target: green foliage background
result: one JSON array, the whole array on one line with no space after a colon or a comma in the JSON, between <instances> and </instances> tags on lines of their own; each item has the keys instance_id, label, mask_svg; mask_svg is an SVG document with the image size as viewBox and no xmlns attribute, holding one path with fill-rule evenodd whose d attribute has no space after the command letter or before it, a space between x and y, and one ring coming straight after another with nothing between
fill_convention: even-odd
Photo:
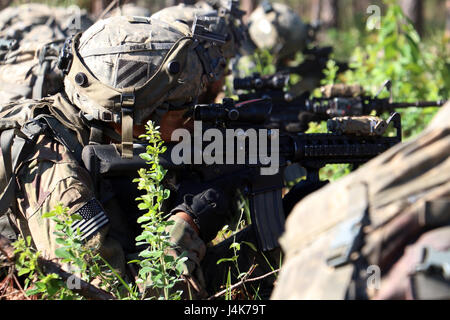
<instances>
[{"instance_id":1,"label":"green foliage background","mask_svg":"<svg viewBox=\"0 0 450 320\"><path fill-rule=\"evenodd\" d=\"M358 83L363 85L366 90L374 94L385 80L391 79L393 83L394 101L437 100L447 98L450 90L450 55L446 48L447 40L443 37L436 36L423 41L410 22L404 15L396 0L385 0L384 2L388 5L386 13L381 19L380 29L375 29L367 33L366 37L361 37L360 41L351 54L350 61L353 70L347 72L337 79L327 80L331 82ZM423 109L410 108L401 111L404 137L409 138L421 132L437 111L437 108L429 108Z\"/></svg>"},{"instance_id":2,"label":"green foliage background","mask_svg":"<svg viewBox=\"0 0 450 320\"><path fill-rule=\"evenodd\" d=\"M450 59L449 40L444 35L444 29L437 30L428 28L425 37L421 38L398 4L398 0L384 0L379 2L383 9L379 28L368 28L367 16L359 15L353 17L354 25L343 29L329 29L319 36L322 42L316 43L320 46L330 45L335 49L332 59L349 62L351 70L341 74L337 74L334 60L330 61L326 70L326 77L321 84L344 83L362 85L368 93L375 95L386 80L391 80L394 102L410 102L418 100L433 100L448 99L450 90ZM412 138L424 129L439 109L432 108L409 108L399 111L402 117L403 135L404 140ZM251 58L241 60L240 70L249 75L254 72L265 74L270 74L275 71L270 54L266 51L259 51ZM345 165L331 165L321 170L321 178L335 180L350 172L349 167ZM327 132L325 123L312 123L308 132ZM294 64L301 63L304 57L299 53ZM300 79L297 75L290 80L294 83ZM386 92L379 97L385 97ZM389 115L382 115L385 119Z\"/></svg>"}]
</instances>

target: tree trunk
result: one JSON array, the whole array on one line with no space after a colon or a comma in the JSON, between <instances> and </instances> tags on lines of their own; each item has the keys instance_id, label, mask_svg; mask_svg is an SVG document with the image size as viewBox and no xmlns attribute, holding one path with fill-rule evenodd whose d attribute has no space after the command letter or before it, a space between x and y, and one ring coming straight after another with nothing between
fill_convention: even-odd
<instances>
[{"instance_id":1,"label":"tree trunk","mask_svg":"<svg viewBox=\"0 0 450 320\"><path fill-rule=\"evenodd\" d=\"M12 0L0 0L0 10L2 10L7 7L11 4Z\"/></svg>"},{"instance_id":2,"label":"tree trunk","mask_svg":"<svg viewBox=\"0 0 450 320\"><path fill-rule=\"evenodd\" d=\"M423 2L422 0L400 0L400 4L405 14L412 22L415 28L420 35L423 35L423 11L424 7Z\"/></svg>"},{"instance_id":3,"label":"tree trunk","mask_svg":"<svg viewBox=\"0 0 450 320\"><path fill-rule=\"evenodd\" d=\"M113 1L115 2L115 5L120 4L120 0L94 0L92 1L91 2L91 13L92 13L94 17L100 17L106 12L104 12L107 7L110 6Z\"/></svg>"},{"instance_id":4,"label":"tree trunk","mask_svg":"<svg viewBox=\"0 0 450 320\"><path fill-rule=\"evenodd\" d=\"M353 10L353 14L357 14L366 15L367 11L367 8L371 5L373 1L367 0L353 0L352 3Z\"/></svg>"},{"instance_id":5,"label":"tree trunk","mask_svg":"<svg viewBox=\"0 0 450 320\"><path fill-rule=\"evenodd\" d=\"M321 18L325 26L333 28L337 28L339 24L338 17L339 19L338 12L339 14L338 5L338 0L322 0L323 4L322 3Z\"/></svg>"},{"instance_id":6,"label":"tree trunk","mask_svg":"<svg viewBox=\"0 0 450 320\"><path fill-rule=\"evenodd\" d=\"M319 20L323 28L337 28L339 23L338 24L339 13L338 0L314 0L312 4L312 8L311 13L312 19L310 20L317 22Z\"/></svg>"},{"instance_id":7,"label":"tree trunk","mask_svg":"<svg viewBox=\"0 0 450 320\"><path fill-rule=\"evenodd\" d=\"M446 31L445 33L447 38L450 39L450 0L446 0Z\"/></svg>"},{"instance_id":8,"label":"tree trunk","mask_svg":"<svg viewBox=\"0 0 450 320\"><path fill-rule=\"evenodd\" d=\"M321 4L321 0L313 0L311 6L311 21L315 23L320 21Z\"/></svg>"},{"instance_id":9,"label":"tree trunk","mask_svg":"<svg viewBox=\"0 0 450 320\"><path fill-rule=\"evenodd\" d=\"M258 5L258 1L256 0L241 0L241 9L245 11L246 11L246 13L243 17L243 20L246 24L248 21L248 19L251 14L257 6Z\"/></svg>"}]
</instances>

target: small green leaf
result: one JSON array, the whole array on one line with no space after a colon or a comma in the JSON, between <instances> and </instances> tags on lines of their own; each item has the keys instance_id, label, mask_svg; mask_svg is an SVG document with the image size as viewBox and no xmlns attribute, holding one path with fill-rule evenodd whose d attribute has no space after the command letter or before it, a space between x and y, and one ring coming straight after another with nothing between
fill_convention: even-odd
<instances>
[{"instance_id":1,"label":"small green leaf","mask_svg":"<svg viewBox=\"0 0 450 320\"><path fill-rule=\"evenodd\" d=\"M65 246L69 245L67 244L69 243L65 240L61 238L56 238L55 242L58 244Z\"/></svg>"},{"instance_id":2,"label":"small green leaf","mask_svg":"<svg viewBox=\"0 0 450 320\"><path fill-rule=\"evenodd\" d=\"M234 256L231 258L223 258L218 260L216 264L219 264L225 262L233 262L237 260L238 256Z\"/></svg>"},{"instance_id":3,"label":"small green leaf","mask_svg":"<svg viewBox=\"0 0 450 320\"><path fill-rule=\"evenodd\" d=\"M31 270L28 268L21 268L18 272L18 276L21 276L30 272Z\"/></svg>"},{"instance_id":4,"label":"small green leaf","mask_svg":"<svg viewBox=\"0 0 450 320\"><path fill-rule=\"evenodd\" d=\"M66 248L64 247L60 247L62 248L57 248L55 251L55 255L60 258L67 259L73 259L75 258L71 252Z\"/></svg>"},{"instance_id":5,"label":"small green leaf","mask_svg":"<svg viewBox=\"0 0 450 320\"><path fill-rule=\"evenodd\" d=\"M50 218L55 216L55 213L53 212L49 212L45 213L41 216L44 218Z\"/></svg>"},{"instance_id":6,"label":"small green leaf","mask_svg":"<svg viewBox=\"0 0 450 320\"><path fill-rule=\"evenodd\" d=\"M256 247L253 243L245 241L243 241L241 242L249 246L253 251L257 252L257 248Z\"/></svg>"},{"instance_id":7,"label":"small green leaf","mask_svg":"<svg viewBox=\"0 0 450 320\"><path fill-rule=\"evenodd\" d=\"M231 249L236 248L237 251L241 250L240 249L240 244L235 242L231 244L229 248Z\"/></svg>"}]
</instances>

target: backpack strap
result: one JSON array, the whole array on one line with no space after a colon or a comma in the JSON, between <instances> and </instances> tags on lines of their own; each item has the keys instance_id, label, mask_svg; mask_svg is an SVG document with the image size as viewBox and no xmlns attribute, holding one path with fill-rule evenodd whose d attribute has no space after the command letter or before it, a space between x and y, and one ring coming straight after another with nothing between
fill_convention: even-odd
<instances>
[{"instance_id":1,"label":"backpack strap","mask_svg":"<svg viewBox=\"0 0 450 320\"><path fill-rule=\"evenodd\" d=\"M42 98L44 93L44 88L45 76L50 72L52 60L57 60L57 55L52 53L52 49L55 53L60 51L53 47L59 43L63 43L64 40L60 39L61 40L56 40L48 43L43 46L39 51L39 67L37 75L33 88L32 94L32 98L38 100ZM53 54L53 59L51 58Z\"/></svg>"},{"instance_id":2,"label":"backpack strap","mask_svg":"<svg viewBox=\"0 0 450 320\"><path fill-rule=\"evenodd\" d=\"M13 152L13 146L17 132L19 126L16 121L10 121L6 119L2 119L0 123L0 145L3 163L2 164L4 169L0 178L5 181L2 185L4 189L0 196L0 234L1 234L11 240L16 240L16 231L9 217L10 207L15 195L15 179L13 167L16 162L17 164L17 150L23 148L22 143L18 140Z\"/></svg>"},{"instance_id":3,"label":"backpack strap","mask_svg":"<svg viewBox=\"0 0 450 320\"><path fill-rule=\"evenodd\" d=\"M74 156L77 161L81 164L81 157L82 147L73 134L54 117L43 114L24 124L21 129L13 128L5 130L1 133L0 140L0 144L5 172L3 179L6 179L7 185L0 197L0 216L5 214L13 202L17 185L16 181L15 170L20 163L27 154L25 146L35 142L36 138L48 128L50 128L56 139L66 147Z\"/></svg>"},{"instance_id":4,"label":"backpack strap","mask_svg":"<svg viewBox=\"0 0 450 320\"><path fill-rule=\"evenodd\" d=\"M81 162L81 158L82 146L76 138L73 133L70 132L68 128L63 125L62 123L52 116L43 114L36 117L32 122L44 122L50 128L56 139L68 149L79 163Z\"/></svg>"},{"instance_id":5,"label":"backpack strap","mask_svg":"<svg viewBox=\"0 0 450 320\"><path fill-rule=\"evenodd\" d=\"M38 100L42 98L43 98L43 92L45 76L48 72L50 68L50 61L46 60L42 62L40 62L38 71L37 76L35 82L33 86L32 94L32 98Z\"/></svg>"}]
</instances>

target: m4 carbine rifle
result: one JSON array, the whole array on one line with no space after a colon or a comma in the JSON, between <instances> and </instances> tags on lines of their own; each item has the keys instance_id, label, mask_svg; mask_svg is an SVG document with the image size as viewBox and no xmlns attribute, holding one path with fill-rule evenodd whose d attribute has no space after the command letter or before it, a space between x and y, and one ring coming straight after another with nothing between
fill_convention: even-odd
<instances>
[{"instance_id":1,"label":"m4 carbine rifle","mask_svg":"<svg viewBox=\"0 0 450 320\"><path fill-rule=\"evenodd\" d=\"M371 97L366 94L361 86L357 85L352 85L338 84L321 87L322 97L309 99L301 97L295 99L281 89L281 85L274 86L284 81L268 78L263 82L249 78L245 82L238 84L243 87L258 84L262 87L261 82L267 87L269 83L273 91L267 91L258 97L271 99L273 104L270 117L268 120L267 127L276 128L290 132L303 132L307 130L311 121L317 122L327 120L334 117L351 116L360 116L369 115L375 112L378 116L384 112L391 112L401 109L411 107L438 107L445 104L447 100L433 101L393 102L391 81L386 81L375 97ZM389 98L377 98L385 87L389 92Z\"/></svg>"},{"instance_id":2,"label":"m4 carbine rifle","mask_svg":"<svg viewBox=\"0 0 450 320\"><path fill-rule=\"evenodd\" d=\"M309 90L299 93L295 90L287 91L285 90L292 74L297 74L303 78L307 78L314 83L313 87L319 86L321 81L324 77L324 70L331 54L333 50L331 47L317 47L310 49L305 49L304 54L306 57L304 62L297 66L293 67L286 67L273 74L262 76L258 73L254 73L252 76L233 79L233 89L238 92L239 100L245 101L269 95L275 104L289 103L297 99L301 99L310 94ZM348 64L344 63L337 63L338 68L338 72L343 72L349 69Z\"/></svg>"},{"instance_id":3,"label":"m4 carbine rifle","mask_svg":"<svg viewBox=\"0 0 450 320\"><path fill-rule=\"evenodd\" d=\"M396 102L393 102L392 89L392 82L389 80L384 83L382 87L374 97L370 97L366 95L363 89L360 85L330 85L322 87L321 90L323 97L306 100L306 107L307 111L326 115L331 117L342 116L350 116L369 115L374 111L378 114L385 112L391 112L398 109L413 107L423 108L428 107L436 107L443 106L446 102L445 100L435 101ZM389 98L377 98L385 87L389 92Z\"/></svg>"},{"instance_id":4,"label":"m4 carbine rifle","mask_svg":"<svg viewBox=\"0 0 450 320\"><path fill-rule=\"evenodd\" d=\"M220 131L226 136L226 131L232 129L236 132L241 128L246 128L246 132L241 131L233 142L233 156L231 160L238 160L237 152L244 150L246 156L235 162L224 159L219 163L208 164L193 164L175 165L165 160L160 163L174 170L188 170L197 172L204 182L208 183L230 177L240 178L246 170L251 170L251 176L247 181L243 182L241 190L249 198L251 220L257 236L259 248L264 251L273 249L278 246L278 238L284 230L284 222L285 216L282 198L282 190L285 186L284 172L290 165L299 164L307 170L307 181L316 184L324 184L319 179L319 170L327 164L351 164L358 167L401 141L401 121L399 113L393 113L387 121L374 117L345 117L329 119L328 124L329 133L308 134L304 133L288 133L273 129L264 129L268 134L258 137L258 141L251 140L257 136L254 132L262 128L263 118L256 119L250 117L252 107L270 109L270 100L255 100L236 107L234 111L225 107L213 117L210 110L206 111L207 106L197 105L190 114L195 121L201 121L203 131L213 128ZM278 157L278 167L272 171L262 171L269 168L268 163L252 155L269 155L268 150L272 150L270 156ZM396 130L396 135L392 137L382 136L391 124ZM228 145L214 152L220 160L220 154L226 155L230 150ZM191 155L197 152L194 145L190 151ZM244 119L254 119L253 123L245 123ZM271 147L278 141L277 149ZM250 113L239 112L241 108ZM262 139L267 139L266 143L261 144ZM219 108L211 105L210 109ZM267 149L263 150L265 145Z\"/></svg>"},{"instance_id":5,"label":"m4 carbine rifle","mask_svg":"<svg viewBox=\"0 0 450 320\"><path fill-rule=\"evenodd\" d=\"M202 182L208 184L232 177L239 179L243 176L247 176L240 189L249 201L252 224L257 236L259 248L264 251L278 247L278 238L284 230L285 215L283 206L282 191L285 186L284 171L291 165L299 164L307 170L307 181L314 184L323 185L319 178L318 170L328 164L352 164L356 166L363 164L401 141L401 124L400 115L395 113L386 121L373 117L337 118L329 120L328 126L331 132L313 134L281 132L275 129L264 129L262 118L251 123L239 113L238 117L229 110L217 111L218 117L212 117L209 109L206 113L205 106L196 106L189 115L204 126L197 132L188 136L193 139L187 142L187 150L183 149L181 153L188 152L190 161L179 162L180 142L167 143L167 150L160 158L160 163L167 169L175 173L195 172ZM83 151L83 160L87 168L93 175L95 181L108 176L123 175L125 171L132 173L145 166L145 161L140 158L139 154L145 152L145 144L134 144L134 159L122 159L115 145L87 145ZM195 136L202 138L211 127L215 130L216 137L227 137L227 131L233 129L231 150L229 141L220 148L211 148L211 143L195 143ZM215 160L223 156L223 160L210 163L194 161L195 154L204 154L208 146ZM257 100L235 107L250 110L252 106L270 108L270 100ZM390 137L382 135L391 123L396 129L396 136ZM263 129L261 136L259 129Z\"/></svg>"}]
</instances>

